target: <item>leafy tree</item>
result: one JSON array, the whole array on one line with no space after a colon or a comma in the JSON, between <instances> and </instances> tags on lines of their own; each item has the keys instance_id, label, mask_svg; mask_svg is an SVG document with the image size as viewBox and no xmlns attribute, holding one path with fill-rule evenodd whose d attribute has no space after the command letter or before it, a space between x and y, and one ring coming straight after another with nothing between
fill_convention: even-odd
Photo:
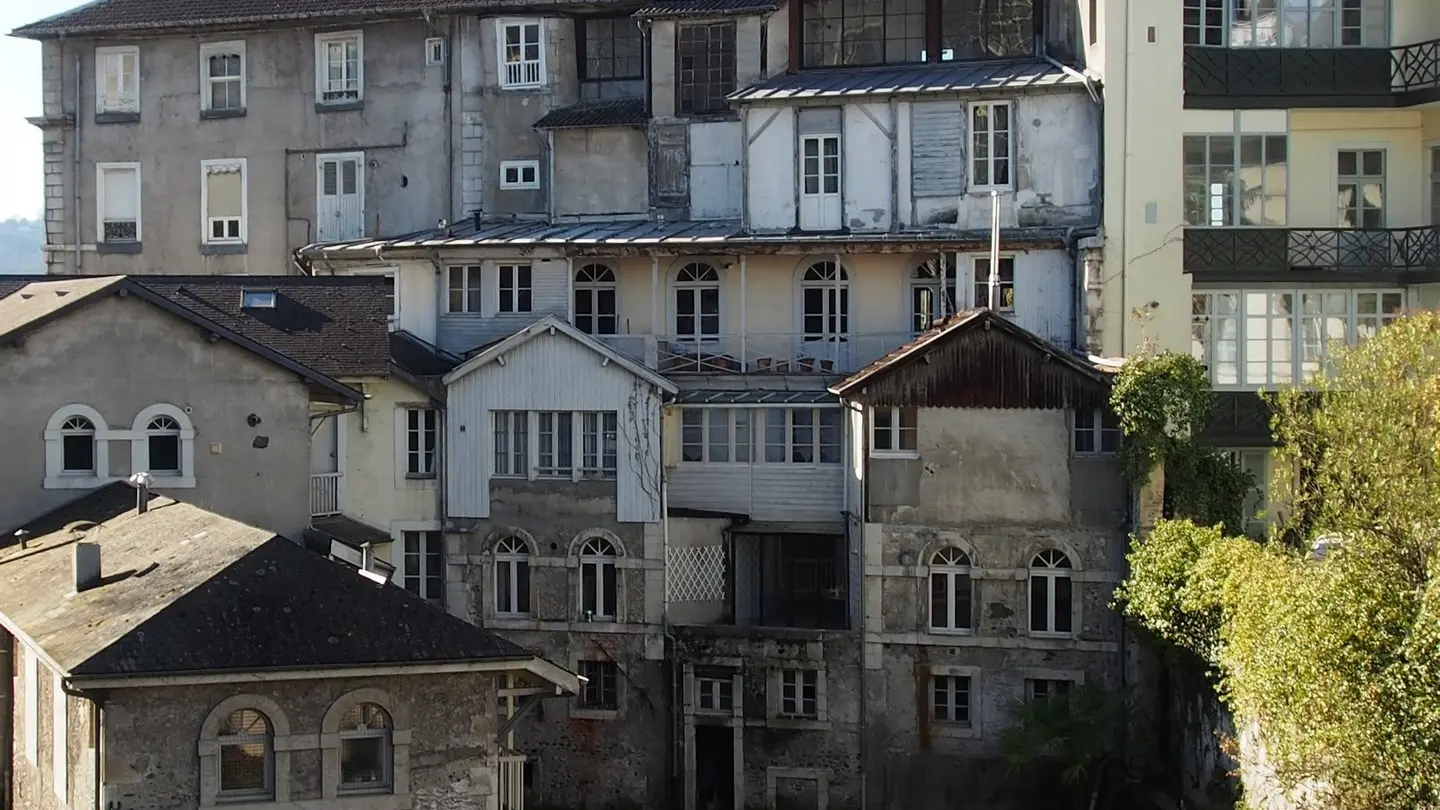
<instances>
[{"instance_id":1,"label":"leafy tree","mask_svg":"<svg viewBox=\"0 0 1440 810\"><path fill-rule=\"evenodd\" d=\"M1283 788L1303 787L1301 806L1353 810L1440 809L1440 542L1440 314L1425 311L1400 319L1357 347L1332 349L1333 372L1307 392L1287 390L1275 397L1274 431L1281 445L1274 486L1285 508L1277 510L1278 530L1266 544L1225 536L1222 529L1185 521L1163 522L1136 544L1123 594L1126 612L1162 637L1205 657L1219 674L1221 695L1242 722L1254 721L1262 732L1267 759ZM1321 537L1328 541L1324 555L1309 551Z\"/></svg>"}]
</instances>

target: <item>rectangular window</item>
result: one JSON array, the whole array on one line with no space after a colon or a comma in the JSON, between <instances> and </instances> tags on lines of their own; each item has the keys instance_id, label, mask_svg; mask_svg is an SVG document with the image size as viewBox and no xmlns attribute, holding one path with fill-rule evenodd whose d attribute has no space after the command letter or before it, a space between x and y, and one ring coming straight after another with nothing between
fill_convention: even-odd
<instances>
[{"instance_id":1,"label":"rectangular window","mask_svg":"<svg viewBox=\"0 0 1440 810\"><path fill-rule=\"evenodd\" d=\"M444 64L446 56L445 43L445 39L440 37L433 37L425 39L425 52L426 66L439 66Z\"/></svg>"},{"instance_id":2,"label":"rectangular window","mask_svg":"<svg viewBox=\"0 0 1440 810\"><path fill-rule=\"evenodd\" d=\"M501 161L501 178L500 187L504 190L527 190L540 188L539 174L539 162L534 160L519 160L515 161Z\"/></svg>"},{"instance_id":3,"label":"rectangular window","mask_svg":"<svg viewBox=\"0 0 1440 810\"><path fill-rule=\"evenodd\" d=\"M447 311L451 313L466 313L479 314L481 310L481 294L483 274L483 266L475 265L448 267L448 284Z\"/></svg>"},{"instance_id":4,"label":"rectangular window","mask_svg":"<svg viewBox=\"0 0 1440 810\"><path fill-rule=\"evenodd\" d=\"M1012 184L1013 146L1012 108L1010 102L985 102L970 105L971 127L971 166L970 189L976 190L1009 188Z\"/></svg>"},{"instance_id":5,"label":"rectangular window","mask_svg":"<svg viewBox=\"0 0 1440 810\"><path fill-rule=\"evenodd\" d=\"M1027 57L1036 54L1036 4L1031 0L941 0L931 5L922 0L816 0L803 5L800 31L802 68L889 65L944 61ZM927 32L937 32L940 48L934 53L927 50Z\"/></svg>"},{"instance_id":6,"label":"rectangular window","mask_svg":"<svg viewBox=\"0 0 1440 810\"><path fill-rule=\"evenodd\" d=\"M1014 257L1000 257L1000 273L995 284L993 300L991 294L991 285L990 260L988 256L976 258L974 262L974 304L978 307L992 308L999 313L1013 313L1015 309L1015 294Z\"/></svg>"},{"instance_id":7,"label":"rectangular window","mask_svg":"<svg viewBox=\"0 0 1440 810\"><path fill-rule=\"evenodd\" d=\"M435 463L436 459L438 432L438 411L431 408L409 408L405 410L406 426L406 474L410 477L430 478L436 475Z\"/></svg>"},{"instance_id":8,"label":"rectangular window","mask_svg":"<svg viewBox=\"0 0 1440 810\"><path fill-rule=\"evenodd\" d=\"M728 22L679 26L677 33L677 111L682 114L703 114L729 111L724 98L735 89L736 71L735 23Z\"/></svg>"},{"instance_id":9,"label":"rectangular window","mask_svg":"<svg viewBox=\"0 0 1440 810\"><path fill-rule=\"evenodd\" d=\"M497 411L493 413L494 423L494 475L510 477L526 477L530 474L528 428L529 413L525 411Z\"/></svg>"},{"instance_id":10,"label":"rectangular window","mask_svg":"<svg viewBox=\"0 0 1440 810\"><path fill-rule=\"evenodd\" d=\"M1221 387L1262 387L1303 382L1333 369L1332 346L1336 341L1354 345L1402 315L1406 297L1402 290L1303 290L1214 291L1192 294L1192 355L1208 366L1212 386Z\"/></svg>"},{"instance_id":11,"label":"rectangular window","mask_svg":"<svg viewBox=\"0 0 1440 810\"><path fill-rule=\"evenodd\" d=\"M618 692L618 667L614 661L580 661L579 665L580 675L586 679L581 692L579 703L581 708L589 710L617 711L619 707Z\"/></svg>"},{"instance_id":12,"label":"rectangular window","mask_svg":"<svg viewBox=\"0 0 1440 810\"><path fill-rule=\"evenodd\" d=\"M618 449L618 414L614 412L584 412L582 416L582 474L591 477L613 478L617 475Z\"/></svg>"},{"instance_id":13,"label":"rectangular window","mask_svg":"<svg viewBox=\"0 0 1440 810\"><path fill-rule=\"evenodd\" d=\"M801 230L838 230L842 224L842 208L840 200L841 165L840 136L836 134L803 135L801 145L801 209L799 219Z\"/></svg>"},{"instance_id":14,"label":"rectangular window","mask_svg":"<svg viewBox=\"0 0 1440 810\"><path fill-rule=\"evenodd\" d=\"M695 705L697 712L731 715L733 711L733 682L731 678L709 677L696 677L694 681L695 689Z\"/></svg>"},{"instance_id":15,"label":"rectangular window","mask_svg":"<svg viewBox=\"0 0 1440 810\"><path fill-rule=\"evenodd\" d=\"M363 101L363 34L359 32L336 32L316 35L316 90L317 102L323 104L346 104Z\"/></svg>"},{"instance_id":16,"label":"rectangular window","mask_svg":"<svg viewBox=\"0 0 1440 810\"><path fill-rule=\"evenodd\" d=\"M97 48L95 52L96 60L96 112L101 114L108 113L140 113L140 101L139 48L134 46Z\"/></svg>"},{"instance_id":17,"label":"rectangular window","mask_svg":"<svg viewBox=\"0 0 1440 810\"><path fill-rule=\"evenodd\" d=\"M752 420L755 413L754 409L686 408L682 410L681 461L689 463L750 463L752 459Z\"/></svg>"},{"instance_id":18,"label":"rectangular window","mask_svg":"<svg viewBox=\"0 0 1440 810\"><path fill-rule=\"evenodd\" d=\"M204 221L203 241L208 244L244 244L247 239L248 200L247 195L247 161L243 159L202 161L202 205Z\"/></svg>"},{"instance_id":19,"label":"rectangular window","mask_svg":"<svg viewBox=\"0 0 1440 810\"><path fill-rule=\"evenodd\" d=\"M242 290L242 309L249 309L254 308L275 309L279 295L273 290Z\"/></svg>"},{"instance_id":20,"label":"rectangular window","mask_svg":"<svg viewBox=\"0 0 1440 810\"><path fill-rule=\"evenodd\" d=\"M822 409L797 408L793 409L765 409L764 414L765 463L838 464L841 460L841 435L842 413L837 409L830 408Z\"/></svg>"},{"instance_id":21,"label":"rectangular window","mask_svg":"<svg viewBox=\"0 0 1440 810\"><path fill-rule=\"evenodd\" d=\"M971 720L971 676L937 675L932 677L932 717L936 722L969 727Z\"/></svg>"},{"instance_id":22,"label":"rectangular window","mask_svg":"<svg viewBox=\"0 0 1440 810\"><path fill-rule=\"evenodd\" d=\"M532 273L530 265L517 265L503 264L498 266L499 290L497 312L502 313L531 313L532 301Z\"/></svg>"},{"instance_id":23,"label":"rectangular window","mask_svg":"<svg viewBox=\"0 0 1440 810\"><path fill-rule=\"evenodd\" d=\"M1069 696L1073 682L1068 680L1054 679L1026 679L1026 686L1027 698L1032 701L1047 699L1053 696Z\"/></svg>"},{"instance_id":24,"label":"rectangular window","mask_svg":"<svg viewBox=\"0 0 1440 810\"><path fill-rule=\"evenodd\" d=\"M1074 414L1073 452L1079 455L1113 454L1119 451L1122 433L1118 418L1107 407L1094 409L1077 409Z\"/></svg>"},{"instance_id":25,"label":"rectangular window","mask_svg":"<svg viewBox=\"0 0 1440 810\"><path fill-rule=\"evenodd\" d=\"M1237 225L1256 226L1284 226L1287 218L1288 172L1288 139L1286 135L1188 135L1183 138L1184 205L1186 223L1191 226L1225 227Z\"/></svg>"},{"instance_id":26,"label":"rectangular window","mask_svg":"<svg viewBox=\"0 0 1440 810\"><path fill-rule=\"evenodd\" d=\"M317 160L316 232L322 242L351 240L360 238L365 230L365 192L364 173L365 155L358 153L320 155Z\"/></svg>"},{"instance_id":27,"label":"rectangular window","mask_svg":"<svg viewBox=\"0 0 1440 810\"><path fill-rule=\"evenodd\" d=\"M1183 42L1187 45L1240 48L1264 47L1303 48L1385 47L1389 45L1388 22L1389 3L1384 0L1270 0L1183 0Z\"/></svg>"},{"instance_id":28,"label":"rectangular window","mask_svg":"<svg viewBox=\"0 0 1440 810\"><path fill-rule=\"evenodd\" d=\"M242 40L232 42L204 43L200 44L202 112L243 112L246 105L246 79L245 44Z\"/></svg>"},{"instance_id":29,"label":"rectangular window","mask_svg":"<svg viewBox=\"0 0 1440 810\"><path fill-rule=\"evenodd\" d=\"M629 80L640 79L644 77L643 61L645 41L636 20L626 16L583 19L580 76L581 80Z\"/></svg>"},{"instance_id":30,"label":"rectangular window","mask_svg":"<svg viewBox=\"0 0 1440 810\"><path fill-rule=\"evenodd\" d=\"M940 51L937 55L939 61L1029 57L1036 54L1036 8L1040 5L1032 0L940 0Z\"/></svg>"},{"instance_id":31,"label":"rectangular window","mask_svg":"<svg viewBox=\"0 0 1440 810\"><path fill-rule=\"evenodd\" d=\"M97 187L98 207L97 241L108 243L138 243L141 238L141 191L140 168L139 163L98 163L97 168Z\"/></svg>"},{"instance_id":32,"label":"rectangular window","mask_svg":"<svg viewBox=\"0 0 1440 810\"><path fill-rule=\"evenodd\" d=\"M510 89L538 87L544 84L545 74L544 48L542 37L542 25L540 21L513 21L499 20L497 24L500 88Z\"/></svg>"},{"instance_id":33,"label":"rectangular window","mask_svg":"<svg viewBox=\"0 0 1440 810\"><path fill-rule=\"evenodd\" d=\"M573 473L573 449L572 416L571 412L539 412L538 417L537 437L538 441L537 462L537 475L543 477L571 477Z\"/></svg>"},{"instance_id":34,"label":"rectangular window","mask_svg":"<svg viewBox=\"0 0 1440 810\"><path fill-rule=\"evenodd\" d=\"M443 535L438 531L403 531L402 535L403 549L402 574L403 584L406 589L430 601L439 602L443 601L444 581L444 566Z\"/></svg>"},{"instance_id":35,"label":"rectangular window","mask_svg":"<svg viewBox=\"0 0 1440 810\"><path fill-rule=\"evenodd\" d=\"M1253 537L1264 538L1268 525L1268 465L1270 450L1262 448L1223 451L1241 471L1251 474L1254 483L1243 504L1241 519L1244 533Z\"/></svg>"},{"instance_id":36,"label":"rectangular window","mask_svg":"<svg viewBox=\"0 0 1440 810\"><path fill-rule=\"evenodd\" d=\"M913 408L879 408L872 411L871 454L881 456L890 455L917 456L917 410Z\"/></svg>"},{"instance_id":37,"label":"rectangular window","mask_svg":"<svg viewBox=\"0 0 1440 810\"><path fill-rule=\"evenodd\" d=\"M1381 229L1386 227L1385 196L1386 152L1382 149L1369 150L1342 150L1337 153L1337 179L1338 227L1357 229ZM1365 250L1368 244L1378 251L1390 249L1388 236L1371 244L1365 238L1341 241L1341 253ZM1346 256L1341 255L1341 265L1349 264Z\"/></svg>"},{"instance_id":38,"label":"rectangular window","mask_svg":"<svg viewBox=\"0 0 1440 810\"><path fill-rule=\"evenodd\" d=\"M779 672L780 697L778 713L780 717L811 719L819 719L819 672L815 670L786 669Z\"/></svg>"}]
</instances>

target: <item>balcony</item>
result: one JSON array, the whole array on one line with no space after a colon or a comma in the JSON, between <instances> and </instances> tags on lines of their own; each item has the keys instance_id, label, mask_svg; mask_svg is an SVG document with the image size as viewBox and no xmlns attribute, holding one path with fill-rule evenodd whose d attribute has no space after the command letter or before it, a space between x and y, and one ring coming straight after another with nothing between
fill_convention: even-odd
<instances>
[{"instance_id":1,"label":"balcony","mask_svg":"<svg viewBox=\"0 0 1440 810\"><path fill-rule=\"evenodd\" d=\"M1318 107L1406 107L1440 100L1440 40L1429 41L1390 48L1292 48L1184 46L1184 87L1186 108L1237 109Z\"/></svg>"},{"instance_id":2,"label":"balcony","mask_svg":"<svg viewBox=\"0 0 1440 810\"><path fill-rule=\"evenodd\" d=\"M1394 229L1211 228L1193 227L1185 230L1183 268L1198 281L1338 281L1348 275L1348 281L1369 280L1396 283L1417 283L1440 280L1440 228L1430 226Z\"/></svg>"},{"instance_id":3,"label":"balcony","mask_svg":"<svg viewBox=\"0 0 1440 810\"><path fill-rule=\"evenodd\" d=\"M325 473L312 473L310 477L311 481L310 493L311 517L326 517L340 514L339 497L340 480L343 473L339 472L329 472Z\"/></svg>"},{"instance_id":4,"label":"balcony","mask_svg":"<svg viewBox=\"0 0 1440 810\"><path fill-rule=\"evenodd\" d=\"M907 332L830 335L753 333L743 335L667 336L657 339L658 371L664 374L694 375L733 374L816 375L842 375L852 373L912 339L913 335Z\"/></svg>"}]
</instances>

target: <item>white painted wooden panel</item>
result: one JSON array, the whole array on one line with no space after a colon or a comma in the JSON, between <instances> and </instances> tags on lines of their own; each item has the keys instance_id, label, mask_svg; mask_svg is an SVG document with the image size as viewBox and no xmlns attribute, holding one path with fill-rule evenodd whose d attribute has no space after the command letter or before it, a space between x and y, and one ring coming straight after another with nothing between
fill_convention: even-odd
<instances>
[{"instance_id":1,"label":"white painted wooden panel","mask_svg":"<svg viewBox=\"0 0 1440 810\"><path fill-rule=\"evenodd\" d=\"M892 200L891 170L892 158L890 137L881 128L893 130L889 106L884 104L854 104L843 107L843 131L842 148L843 160L842 185L844 201L843 224L855 231L884 231L890 227Z\"/></svg>"},{"instance_id":2,"label":"white painted wooden panel","mask_svg":"<svg viewBox=\"0 0 1440 810\"><path fill-rule=\"evenodd\" d=\"M1073 338L1073 321L1076 304L1073 298L1074 266L1066 250L1050 250L1015 254L1015 295L1016 307L1012 317L1017 324L1041 337L1061 345L1069 345ZM984 307L987 299L974 285L974 259L987 257L988 253L960 254L957 282L961 299L965 306Z\"/></svg>"},{"instance_id":3,"label":"white painted wooden panel","mask_svg":"<svg viewBox=\"0 0 1440 810\"><path fill-rule=\"evenodd\" d=\"M794 110L790 108L755 107L746 112L750 142L746 147L748 151L748 210L750 226L758 230L788 230L796 225L795 198L797 177Z\"/></svg>"},{"instance_id":4,"label":"white painted wooden panel","mask_svg":"<svg viewBox=\"0 0 1440 810\"><path fill-rule=\"evenodd\" d=\"M570 284L567 264L563 261L531 261L532 311L521 313L498 313L498 265L508 262L484 262L482 268L481 313L441 313L436 344L451 352L463 352L518 332L551 313L563 318L568 317ZM448 285L448 277L442 277L442 285ZM441 299L445 298L446 287L441 290ZM527 263L522 258L514 263Z\"/></svg>"},{"instance_id":5,"label":"white painted wooden panel","mask_svg":"<svg viewBox=\"0 0 1440 810\"><path fill-rule=\"evenodd\" d=\"M692 219L737 219L741 216L742 193L742 128L738 121L695 123L690 125L690 187Z\"/></svg>"},{"instance_id":6,"label":"white painted wooden panel","mask_svg":"<svg viewBox=\"0 0 1440 810\"><path fill-rule=\"evenodd\" d=\"M941 196L953 198L964 191L965 174L964 167L964 103L957 101L915 102L911 104L910 150L913 193L916 197Z\"/></svg>"},{"instance_id":7,"label":"white painted wooden panel","mask_svg":"<svg viewBox=\"0 0 1440 810\"><path fill-rule=\"evenodd\" d=\"M754 520L795 521L835 521L840 519L844 495L844 469L842 465L811 466L776 464L725 464L703 465L679 464L668 471L670 506L747 514Z\"/></svg>"},{"instance_id":8,"label":"white painted wooden panel","mask_svg":"<svg viewBox=\"0 0 1440 810\"><path fill-rule=\"evenodd\" d=\"M478 373L463 377L450 386L447 393L446 428L446 497L448 517L484 518L489 516L490 503L488 479L491 462L488 453L491 439L487 404L485 400L484 374Z\"/></svg>"}]
</instances>

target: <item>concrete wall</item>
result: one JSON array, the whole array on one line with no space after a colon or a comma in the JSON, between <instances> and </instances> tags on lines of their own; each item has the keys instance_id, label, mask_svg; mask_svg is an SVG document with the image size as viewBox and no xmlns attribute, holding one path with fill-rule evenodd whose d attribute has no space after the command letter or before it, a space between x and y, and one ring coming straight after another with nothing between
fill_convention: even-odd
<instances>
[{"instance_id":1,"label":"concrete wall","mask_svg":"<svg viewBox=\"0 0 1440 810\"><path fill-rule=\"evenodd\" d=\"M614 127L557 131L555 135L555 212L558 216L583 215L643 214L648 211L648 141L644 130Z\"/></svg>"},{"instance_id":2,"label":"concrete wall","mask_svg":"<svg viewBox=\"0 0 1440 810\"><path fill-rule=\"evenodd\" d=\"M367 235L402 233L429 227L449 215L445 67L425 67L424 39L436 35L419 20L357 26L364 34L364 108L359 110L317 112L315 105L315 28L288 28L129 40L47 42L44 47L45 115L79 114L79 228L84 273L288 273L292 249L316 239L316 152L364 152L364 230ZM248 244L243 254L201 255L201 160L244 157L248 163ZM92 253L96 239L96 162L140 162L142 199L142 247L138 254L121 255ZM200 43L241 40L246 42L246 115L236 118L200 118ZM94 47L132 44L140 46L140 118L134 123L96 123ZM72 244L75 190L73 131L49 135L46 159L47 186L66 190L47 204L47 210L64 212L48 240L53 245ZM51 253L52 272L75 272L73 253ZM75 98L77 58L81 90Z\"/></svg>"},{"instance_id":3,"label":"concrete wall","mask_svg":"<svg viewBox=\"0 0 1440 810\"><path fill-rule=\"evenodd\" d=\"M345 431L345 499L341 506L347 516L398 536L399 530L417 528L408 524L423 523L438 529L439 513L439 478L409 478L406 474L406 439L405 408L410 407L433 407L430 398L398 380L365 379L351 382L371 396L357 413L345 416L342 426ZM437 429L443 422L443 414L437 414Z\"/></svg>"},{"instance_id":4,"label":"concrete wall","mask_svg":"<svg viewBox=\"0 0 1440 810\"><path fill-rule=\"evenodd\" d=\"M373 698L391 713L396 744L396 786L408 781L409 795L398 789L394 805L426 810L493 810L497 719L497 676L493 674L451 674L353 678L332 680L115 690L107 698L102 722L106 755L104 792L107 806L144 810L197 806L206 779L196 753L207 716L223 701L241 694L261 699L243 701L247 707L277 709L281 717L270 717L278 735L288 725L288 780L277 779L277 790L286 789L292 802L319 801L325 794L321 751L324 714L339 699L357 690L378 690L385 697ZM376 806L370 797L327 799L324 806L354 810ZM400 747L408 737L409 743L403 775ZM277 749L277 773L284 754Z\"/></svg>"},{"instance_id":5,"label":"concrete wall","mask_svg":"<svg viewBox=\"0 0 1440 810\"><path fill-rule=\"evenodd\" d=\"M106 297L28 336L23 347L0 350L0 375L6 382L5 407L0 410L0 422L8 443L2 455L8 460L0 469L0 489L10 494L0 501L0 526L16 526L81 494L79 489L43 489L46 467L44 431L52 414L63 406L78 402L96 409L111 428L128 430L140 410L160 402L183 409L194 427L195 488L175 490L174 495L195 505L296 538L309 521L309 392L294 374L226 342L208 342L194 326L135 298ZM122 478L132 473L130 441L110 441L110 476ZM156 476L155 487L165 493L165 478ZM260 419L253 428L246 420L252 414Z\"/></svg>"}]
</instances>

